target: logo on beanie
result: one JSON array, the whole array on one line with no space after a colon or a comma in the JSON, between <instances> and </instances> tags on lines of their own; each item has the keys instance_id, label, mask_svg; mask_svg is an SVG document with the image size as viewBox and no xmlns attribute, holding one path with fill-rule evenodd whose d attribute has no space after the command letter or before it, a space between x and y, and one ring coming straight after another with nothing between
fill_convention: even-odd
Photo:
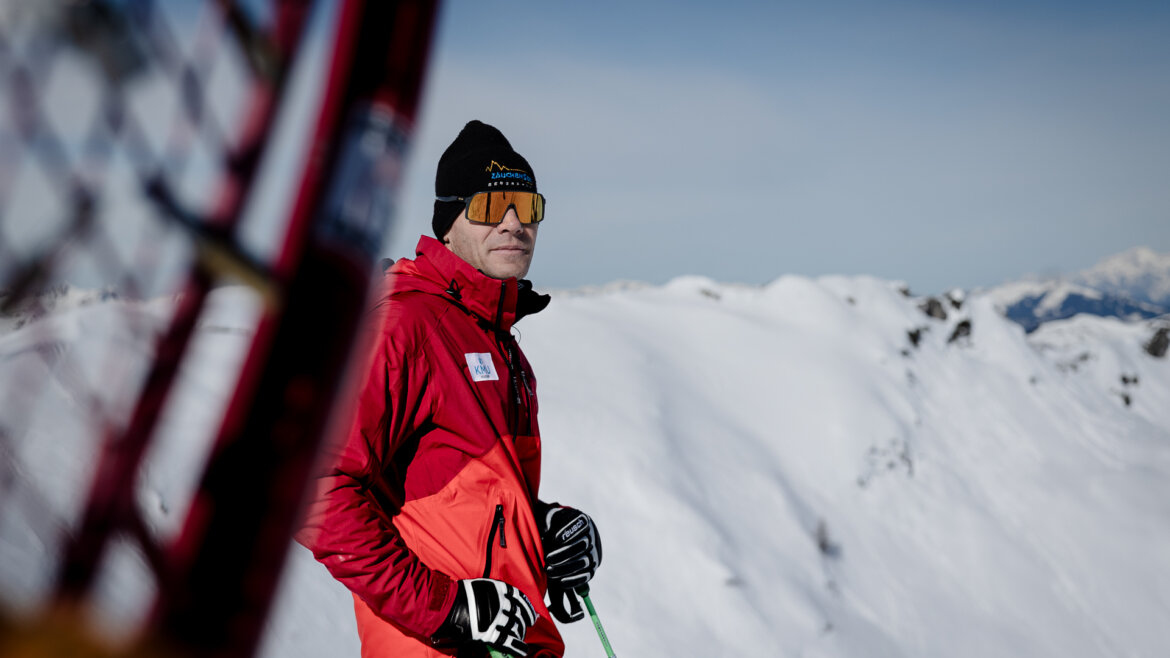
<instances>
[{"instance_id":1,"label":"logo on beanie","mask_svg":"<svg viewBox=\"0 0 1170 658\"><path fill-rule=\"evenodd\" d=\"M529 185L535 185L534 181L528 173L522 170L510 168L500 164L493 159L484 170L490 174L491 186L504 185L511 183L519 183Z\"/></svg>"}]
</instances>

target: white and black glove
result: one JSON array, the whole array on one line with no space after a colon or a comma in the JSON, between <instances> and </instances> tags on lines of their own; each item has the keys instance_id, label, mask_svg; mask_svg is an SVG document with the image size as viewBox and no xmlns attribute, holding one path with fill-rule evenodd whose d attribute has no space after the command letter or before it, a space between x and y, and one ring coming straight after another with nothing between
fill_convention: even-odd
<instances>
[{"instance_id":1,"label":"white and black glove","mask_svg":"<svg viewBox=\"0 0 1170 658\"><path fill-rule=\"evenodd\" d=\"M481 642L516 656L527 656L528 648L524 641L527 629L535 623L537 616L532 605L526 596L512 585L492 579L479 578L458 581L456 600L444 623L434 637L437 645L452 641L458 643Z\"/></svg>"},{"instance_id":2,"label":"white and black glove","mask_svg":"<svg viewBox=\"0 0 1170 658\"><path fill-rule=\"evenodd\" d=\"M585 614L580 594L588 591L585 586L594 575L602 559L602 547L596 526L588 515L578 510L553 503L543 509L539 521L545 555L550 613L560 622L567 623L583 619Z\"/></svg>"}]
</instances>

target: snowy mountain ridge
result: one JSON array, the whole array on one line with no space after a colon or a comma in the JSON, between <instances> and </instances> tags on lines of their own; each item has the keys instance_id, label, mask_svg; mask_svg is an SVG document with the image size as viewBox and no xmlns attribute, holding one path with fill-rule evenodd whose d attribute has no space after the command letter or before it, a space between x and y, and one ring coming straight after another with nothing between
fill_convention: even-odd
<instances>
[{"instance_id":1,"label":"snowy mountain ridge","mask_svg":"<svg viewBox=\"0 0 1170 658\"><path fill-rule=\"evenodd\" d=\"M1137 247L1105 259L1093 267L1073 276L1074 281L1083 285L1110 293L1126 296L1136 301L1148 303L1166 308L1170 307L1170 254L1159 254L1146 247Z\"/></svg>"},{"instance_id":2,"label":"snowy mountain ridge","mask_svg":"<svg viewBox=\"0 0 1170 658\"><path fill-rule=\"evenodd\" d=\"M1146 349L1170 322L1083 316L1047 323L1029 334L1003 316L989 296L909 297L901 284L868 277L782 277L763 287L726 285L701 277L680 277L663 286L625 285L555 296L548 309L519 323L519 341L537 373L544 455L542 496L589 511L601 527L606 559L592 585L594 601L619 656L734 656L911 657L1012 655L1045 657L1159 656L1170 637L1170 442L1170 359ZM6 444L20 485L35 489L3 500L29 501L16 511L0 501L0 602L31 605L45 588L53 528L69 528L89 460L78 407L49 386L39 407L52 412L30 419ZM256 316L256 301L243 288L216 289L164 425L164 437L145 470L139 498L155 531L168 537L185 511L209 431L227 396ZM358 656L351 597L302 549L295 547L261 656ZM0 336L0 395L24 389L45 358L27 347L49 338L78 360L71 377L103 382L104 344L133 344L118 317L129 301L113 300L56 311ZM122 545L103 589L103 613L113 628L140 614L149 590L138 553ZM602 655L593 628L586 622L563 626L570 658Z\"/></svg>"},{"instance_id":3,"label":"snowy mountain ridge","mask_svg":"<svg viewBox=\"0 0 1170 658\"><path fill-rule=\"evenodd\" d=\"M1154 318L1170 313L1170 254L1159 254L1146 247L1138 247L1105 259L1092 268L1066 276L1048 277L1030 277L977 292L992 298L1004 314L1030 332L1047 322L1084 314L1133 320Z\"/></svg>"}]
</instances>

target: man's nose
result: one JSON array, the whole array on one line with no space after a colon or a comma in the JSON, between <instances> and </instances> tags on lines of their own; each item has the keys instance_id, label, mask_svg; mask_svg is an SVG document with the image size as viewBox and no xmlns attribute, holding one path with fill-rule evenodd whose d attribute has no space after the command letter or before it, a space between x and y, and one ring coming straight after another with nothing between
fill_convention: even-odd
<instances>
[{"instance_id":1,"label":"man's nose","mask_svg":"<svg viewBox=\"0 0 1170 658\"><path fill-rule=\"evenodd\" d=\"M523 228L523 224L519 220L518 215L514 207L509 207L500 224L500 231L516 232L519 231Z\"/></svg>"}]
</instances>

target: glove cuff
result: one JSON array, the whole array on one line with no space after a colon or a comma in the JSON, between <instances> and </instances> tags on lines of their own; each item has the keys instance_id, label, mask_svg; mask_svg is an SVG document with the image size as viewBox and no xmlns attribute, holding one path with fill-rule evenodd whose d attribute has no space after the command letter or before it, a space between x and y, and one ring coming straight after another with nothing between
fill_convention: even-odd
<instances>
[{"instance_id":1,"label":"glove cuff","mask_svg":"<svg viewBox=\"0 0 1170 658\"><path fill-rule=\"evenodd\" d=\"M550 511L563 507L563 506L556 502L545 502L537 500L533 506L534 515L536 519L539 531L542 535L547 531L549 522L548 516Z\"/></svg>"},{"instance_id":2,"label":"glove cuff","mask_svg":"<svg viewBox=\"0 0 1170 658\"><path fill-rule=\"evenodd\" d=\"M446 617L438 629L431 635L431 643L436 646L451 646L458 643L460 639L470 635L470 629L469 606L466 594L462 587L455 583L457 592L453 604Z\"/></svg>"}]
</instances>

